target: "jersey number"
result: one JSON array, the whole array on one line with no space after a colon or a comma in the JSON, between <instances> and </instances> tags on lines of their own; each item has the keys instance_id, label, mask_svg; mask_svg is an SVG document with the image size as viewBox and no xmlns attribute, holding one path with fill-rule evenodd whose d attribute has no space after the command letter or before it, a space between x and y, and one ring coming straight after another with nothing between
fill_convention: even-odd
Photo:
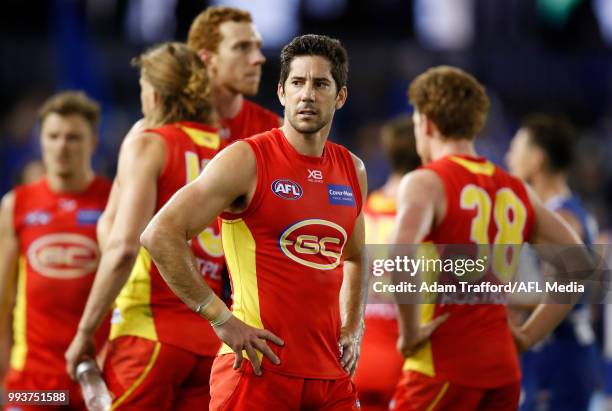
<instances>
[{"instance_id":1,"label":"jersey number","mask_svg":"<svg viewBox=\"0 0 612 411\"><path fill-rule=\"evenodd\" d=\"M493 216L497 232L493 241L493 272L503 280L508 281L514 275L520 252L520 245L524 242L523 233L527 217L526 207L518 196L509 188L499 189L495 194L494 200L484 189L476 185L470 184L463 188L460 195L460 207L464 210L474 210L476 214L471 223L470 240L479 245L490 245L489 226ZM479 247L479 257L484 258L488 253L489 247Z\"/></svg>"}]
</instances>

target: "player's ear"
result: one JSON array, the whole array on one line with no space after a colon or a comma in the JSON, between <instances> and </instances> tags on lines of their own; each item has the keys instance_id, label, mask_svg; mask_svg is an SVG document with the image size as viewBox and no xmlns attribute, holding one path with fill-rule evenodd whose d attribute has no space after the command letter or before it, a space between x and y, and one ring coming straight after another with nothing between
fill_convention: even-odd
<instances>
[{"instance_id":1,"label":"player's ear","mask_svg":"<svg viewBox=\"0 0 612 411\"><path fill-rule=\"evenodd\" d=\"M285 94L283 85L279 82L277 88L277 94L280 102L283 107L285 106Z\"/></svg>"},{"instance_id":2,"label":"player's ear","mask_svg":"<svg viewBox=\"0 0 612 411\"><path fill-rule=\"evenodd\" d=\"M200 49L197 53L204 65L209 65L212 58L213 54L208 50L204 49Z\"/></svg>"},{"instance_id":3,"label":"player's ear","mask_svg":"<svg viewBox=\"0 0 612 411\"><path fill-rule=\"evenodd\" d=\"M429 119L427 115L421 113L421 120L424 125L425 130L425 134L428 136L432 136L437 130L437 126Z\"/></svg>"},{"instance_id":4,"label":"player's ear","mask_svg":"<svg viewBox=\"0 0 612 411\"><path fill-rule=\"evenodd\" d=\"M544 155L544 151L539 148L537 148L531 151L532 166L536 169L540 170L548 166L548 162L545 153Z\"/></svg>"},{"instance_id":5,"label":"player's ear","mask_svg":"<svg viewBox=\"0 0 612 411\"><path fill-rule=\"evenodd\" d=\"M335 109L338 110L343 107L346 101L348 95L348 91L346 86L343 86L338 93L336 99L335 105Z\"/></svg>"}]
</instances>

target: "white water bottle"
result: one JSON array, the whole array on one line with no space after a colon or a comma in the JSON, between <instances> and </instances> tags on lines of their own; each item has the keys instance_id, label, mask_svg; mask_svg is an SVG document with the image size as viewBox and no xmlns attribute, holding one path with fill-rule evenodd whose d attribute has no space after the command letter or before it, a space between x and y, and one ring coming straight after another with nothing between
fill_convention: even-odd
<instances>
[{"instance_id":1,"label":"white water bottle","mask_svg":"<svg viewBox=\"0 0 612 411\"><path fill-rule=\"evenodd\" d=\"M109 411L111 408L112 401L106 385L98 368L94 360L88 360L79 363L76 369L76 377L81 387L82 392L86 407L90 411Z\"/></svg>"}]
</instances>

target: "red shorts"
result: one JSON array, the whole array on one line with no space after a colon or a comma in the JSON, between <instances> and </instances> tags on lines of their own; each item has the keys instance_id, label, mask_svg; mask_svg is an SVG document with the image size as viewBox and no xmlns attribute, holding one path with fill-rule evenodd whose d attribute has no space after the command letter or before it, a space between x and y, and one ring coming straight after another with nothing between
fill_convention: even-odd
<instances>
[{"instance_id":1,"label":"red shorts","mask_svg":"<svg viewBox=\"0 0 612 411\"><path fill-rule=\"evenodd\" d=\"M516 411L518 407L520 394L520 381L500 387L485 389L464 386L435 379L414 371L405 371L399 383L389 409L395 411L493 411Z\"/></svg>"},{"instance_id":2,"label":"red shorts","mask_svg":"<svg viewBox=\"0 0 612 411\"><path fill-rule=\"evenodd\" d=\"M335 380L296 378L268 371L264 369L260 377L256 376L249 361L244 359L239 370L233 370L234 354L228 354L217 357L214 362L211 377L211 396L210 411L217 411L223 410L239 411L243 410L254 411L316 410L323 411L356 411L360 409L356 389L349 376Z\"/></svg>"},{"instance_id":3,"label":"red shorts","mask_svg":"<svg viewBox=\"0 0 612 411\"><path fill-rule=\"evenodd\" d=\"M79 385L70 379L66 373L62 374L46 374L33 371L18 371L11 369L6 376L5 387L5 391L18 390L68 390L69 400L70 405L59 406L23 405L15 403L5 405L3 410L38 411L86 411Z\"/></svg>"},{"instance_id":4,"label":"red shorts","mask_svg":"<svg viewBox=\"0 0 612 411\"><path fill-rule=\"evenodd\" d=\"M103 372L105 380L113 398L113 410L155 411L207 410L210 399L209 388L210 372L214 358L201 356L173 346L133 336L122 336L110 342Z\"/></svg>"}]
</instances>

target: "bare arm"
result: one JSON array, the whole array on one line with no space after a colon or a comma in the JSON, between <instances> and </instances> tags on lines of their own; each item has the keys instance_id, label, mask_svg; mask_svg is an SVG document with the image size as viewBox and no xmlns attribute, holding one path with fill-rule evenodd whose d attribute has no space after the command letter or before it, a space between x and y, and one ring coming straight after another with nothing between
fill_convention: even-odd
<instances>
[{"instance_id":1,"label":"bare arm","mask_svg":"<svg viewBox=\"0 0 612 411\"><path fill-rule=\"evenodd\" d=\"M97 223L96 231L99 248L103 252L106 247L108 238L111 232L111 229L116 216L120 193L119 180L118 175L114 180L107 204L103 213ZM124 144L126 144L131 140L143 133L146 128L145 119L142 118L135 122L125 137Z\"/></svg>"},{"instance_id":2,"label":"bare arm","mask_svg":"<svg viewBox=\"0 0 612 411\"><path fill-rule=\"evenodd\" d=\"M142 244L150 253L164 279L179 298L195 311L199 305L211 298L214 293L201 278L201 274L197 268L188 241L211 224L218 215L233 204L238 198L246 196L253 190L256 183L256 165L254 156L246 143L234 143L211 161L197 179L180 190L171 198L151 221L141 237Z\"/></svg>"},{"instance_id":3,"label":"bare arm","mask_svg":"<svg viewBox=\"0 0 612 411\"><path fill-rule=\"evenodd\" d=\"M427 170L416 170L404 176L398 189L398 197L397 201L398 207L395 228L392 238L392 244L401 245L415 245L420 244L434 226L438 215L439 219L444 212L445 202L445 195L442 183L439 178L434 172ZM398 304L398 309L400 325L400 340L397 346L404 356L409 356L427 339L439 324L445 320L445 316L438 317L430 323L422 326L419 319L419 304L409 303L411 304ZM395 272L393 282L400 281Z\"/></svg>"},{"instance_id":4,"label":"bare arm","mask_svg":"<svg viewBox=\"0 0 612 411\"><path fill-rule=\"evenodd\" d=\"M339 342L343 349L341 364L347 373L353 374L356 368L360 350L361 340L363 335L365 304L367 294L368 276L364 264L365 255L364 251L365 235L365 228L363 211L361 211L357 218L352 234L344 249L344 273L340 299L340 306L342 322L341 338ZM362 195L362 204L365 204L367 192L367 178L364 163L358 158L353 155Z\"/></svg>"},{"instance_id":5,"label":"bare arm","mask_svg":"<svg viewBox=\"0 0 612 411\"><path fill-rule=\"evenodd\" d=\"M11 342L11 327L12 321L11 310L15 302L16 290L16 282L18 271L17 263L19 248L18 240L13 227L14 193L10 192L3 197L0 209L0 251L0 292L0 385L1 385L8 370Z\"/></svg>"},{"instance_id":6,"label":"bare arm","mask_svg":"<svg viewBox=\"0 0 612 411\"><path fill-rule=\"evenodd\" d=\"M529 198L533 206L535 214L535 225L533 234L530 242L536 244L543 244L548 246L557 245L579 245L583 244L574 230L559 215L546 209L534 192L529 189ZM540 303L527 320L515 333L518 348L522 350L527 349L550 333L562 321L572 308L573 304L554 304ZM590 263L588 252L581 256L575 252L579 247L573 247L571 257L572 261L577 258L581 261L573 261L583 268L588 267ZM556 266L557 261L552 260L547 254L540 253L541 257Z\"/></svg>"},{"instance_id":7,"label":"bare arm","mask_svg":"<svg viewBox=\"0 0 612 411\"><path fill-rule=\"evenodd\" d=\"M96 232L98 244L102 254L106 248L114 219L116 215L119 197L120 193L117 178L113 183L107 204L104 211L98 221L96 228Z\"/></svg>"},{"instance_id":8,"label":"bare arm","mask_svg":"<svg viewBox=\"0 0 612 411\"><path fill-rule=\"evenodd\" d=\"M235 369L239 366L242 360L242 350L245 349L256 373L261 374L259 362L255 349L260 350L275 363L279 363L278 358L262 339L268 339L282 346L282 340L267 331L253 328L233 317L223 302L202 279L188 241L211 224L222 211L229 208L239 199L249 199L254 192L257 180L256 160L247 143L237 142L227 148L213 159L197 179L177 192L158 213L148 225L141 237L142 244L150 253L162 276L174 293L192 309L210 321L216 333L236 354Z\"/></svg>"},{"instance_id":9,"label":"bare arm","mask_svg":"<svg viewBox=\"0 0 612 411\"><path fill-rule=\"evenodd\" d=\"M111 308L112 304L127 281L139 250L139 237L155 211L157 178L163 166L165 157L165 144L158 135L144 134L125 140L120 152L117 178L120 186L117 210L97 271L76 335L66 354L68 374L73 375L77 362L94 354L93 337L97 329Z\"/></svg>"}]
</instances>

